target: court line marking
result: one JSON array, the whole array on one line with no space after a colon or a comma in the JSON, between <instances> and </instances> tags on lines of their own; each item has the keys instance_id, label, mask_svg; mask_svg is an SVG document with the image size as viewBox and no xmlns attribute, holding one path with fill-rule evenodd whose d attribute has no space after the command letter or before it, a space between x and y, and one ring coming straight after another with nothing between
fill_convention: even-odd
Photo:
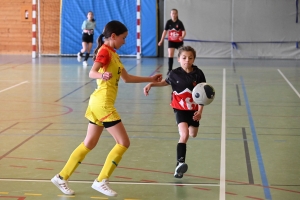
<instances>
[{"instance_id":1,"label":"court line marking","mask_svg":"<svg viewBox=\"0 0 300 200\"><path fill-rule=\"evenodd\" d=\"M0 94L1 93L8 90L16 87L23 84L28 83L28 81L24 81L20 83L7 88L2 90L0 90Z\"/></svg>"},{"instance_id":2,"label":"court line marking","mask_svg":"<svg viewBox=\"0 0 300 200\"><path fill-rule=\"evenodd\" d=\"M251 132L255 149L257 162L258 162L259 169L263 187L264 191L265 199L271 200L272 198L269 185L268 180L266 173L262 156L260 148L256 130L254 123L254 121L252 115L248 98L244 81L242 76L240 76L240 80L241 82L244 95L245 105L247 110L249 123L250 124Z\"/></svg>"},{"instance_id":3,"label":"court line marking","mask_svg":"<svg viewBox=\"0 0 300 200\"><path fill-rule=\"evenodd\" d=\"M79 87L68 93L56 100L53 102L57 102L66 97L70 95L80 89L84 87L92 82L96 80L97 79L93 79L87 82L83 85L82 85Z\"/></svg>"},{"instance_id":4,"label":"court line marking","mask_svg":"<svg viewBox=\"0 0 300 200\"><path fill-rule=\"evenodd\" d=\"M250 154L248 145L248 141L251 141L249 140L248 140L245 127L242 127L242 134L244 142L244 147L246 163L247 171L248 176L249 184L254 184L253 172L251 162Z\"/></svg>"},{"instance_id":5,"label":"court line marking","mask_svg":"<svg viewBox=\"0 0 300 200\"><path fill-rule=\"evenodd\" d=\"M32 193L24 193L24 195L29 196L42 196L42 194Z\"/></svg>"},{"instance_id":6,"label":"court line marking","mask_svg":"<svg viewBox=\"0 0 300 200\"><path fill-rule=\"evenodd\" d=\"M285 76L281 71L280 69L277 69L278 71L285 80L290 86L292 88L299 98L300 98L300 94L299 93L295 88Z\"/></svg>"},{"instance_id":7,"label":"court line marking","mask_svg":"<svg viewBox=\"0 0 300 200\"><path fill-rule=\"evenodd\" d=\"M221 134L221 139L220 166L220 186L219 199L221 200L225 200L226 195L225 192L226 192L225 188L226 178L225 179L226 173L226 69L223 69L223 79L222 98L222 115Z\"/></svg>"},{"instance_id":8,"label":"court line marking","mask_svg":"<svg viewBox=\"0 0 300 200\"><path fill-rule=\"evenodd\" d=\"M219 184L213 184L195 183L162 183L154 182L156 183L150 182L123 182L113 181L109 181L110 184L130 185L155 185L174 186L204 186L219 187ZM15 182L36 182L51 183L51 181L49 180L42 180L32 179L30 180L26 179L27 180L22 179L0 179L0 181ZM70 180L67 182L72 183L78 183L91 184L94 182L92 181L72 181Z\"/></svg>"},{"instance_id":9,"label":"court line marking","mask_svg":"<svg viewBox=\"0 0 300 200\"><path fill-rule=\"evenodd\" d=\"M51 124L52 126L52 123L50 123L35 133L33 134L29 137L20 143L16 146L12 148L12 149L2 155L0 155L0 161L12 152L19 148L21 146L28 141L37 135L41 132L48 128Z\"/></svg>"}]
</instances>

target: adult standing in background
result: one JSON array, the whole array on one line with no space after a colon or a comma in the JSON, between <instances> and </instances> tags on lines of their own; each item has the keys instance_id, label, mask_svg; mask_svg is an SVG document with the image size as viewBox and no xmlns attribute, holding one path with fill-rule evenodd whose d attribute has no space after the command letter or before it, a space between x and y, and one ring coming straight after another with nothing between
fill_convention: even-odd
<instances>
[{"instance_id":1,"label":"adult standing in background","mask_svg":"<svg viewBox=\"0 0 300 200\"><path fill-rule=\"evenodd\" d=\"M89 11L87 15L87 19L83 21L82 28L82 48L79 53L78 51L77 58L78 62L80 62L82 58L84 53L85 53L83 64L84 67L88 66L87 60L88 60L93 43L94 31L96 24L93 13L92 11Z\"/></svg>"},{"instance_id":2,"label":"adult standing in background","mask_svg":"<svg viewBox=\"0 0 300 200\"><path fill-rule=\"evenodd\" d=\"M166 22L164 30L162 34L161 40L159 41L158 46L161 46L162 42L163 44L164 39L168 32L168 74L173 68L173 60L175 49L177 49L182 46L183 46L183 40L186 34L186 32L183 23L178 18L178 10L173 8L171 11L171 19L170 19Z\"/></svg>"}]
</instances>

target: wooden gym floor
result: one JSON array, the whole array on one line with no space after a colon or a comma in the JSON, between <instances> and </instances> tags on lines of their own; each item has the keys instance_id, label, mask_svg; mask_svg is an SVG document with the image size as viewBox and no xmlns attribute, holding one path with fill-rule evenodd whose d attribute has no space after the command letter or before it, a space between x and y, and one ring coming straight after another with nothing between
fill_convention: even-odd
<instances>
[{"instance_id":1,"label":"wooden gym floor","mask_svg":"<svg viewBox=\"0 0 300 200\"><path fill-rule=\"evenodd\" d=\"M147 98L143 94L144 84L126 84L121 80L119 86L119 93L116 105L131 139L131 146L110 179L112 188L118 192L119 196L112 198L104 196L91 188L91 184L98 174L109 151L115 145L112 137L105 131L95 149L88 154L86 158L71 177L69 185L77 194L73 196L63 195L49 180L61 170L71 153L84 138L88 122L84 117L89 97L96 85L95 81L88 78L89 67L85 68L72 57L43 57L33 60L28 56L0 55L0 200L21 200L94 199L151 200L216 200L220 199L235 200L261 200L265 199L284 200L300 200L300 60L259 60L197 59L194 63L203 70L209 83L215 87L216 97L213 103L204 109L198 136L189 140L187 147L187 162L189 169L182 179L173 178L176 160L176 147L179 137L172 110L169 106L171 87L153 88ZM131 74L149 76L159 71L165 76L167 69L167 58L142 58L139 62L134 58L121 58L127 70ZM175 59L174 66L179 66Z\"/></svg>"}]
</instances>

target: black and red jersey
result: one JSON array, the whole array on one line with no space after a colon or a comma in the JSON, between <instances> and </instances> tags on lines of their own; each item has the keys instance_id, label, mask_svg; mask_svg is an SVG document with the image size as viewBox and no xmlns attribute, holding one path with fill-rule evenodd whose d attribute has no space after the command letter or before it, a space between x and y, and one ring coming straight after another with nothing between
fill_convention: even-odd
<instances>
[{"instance_id":1,"label":"black and red jersey","mask_svg":"<svg viewBox=\"0 0 300 200\"><path fill-rule=\"evenodd\" d=\"M168 40L174 42L181 42L183 41L179 39L182 35L182 31L186 31L185 30L183 23L178 19L174 22L171 18L170 20L168 20L165 26L165 30L168 31Z\"/></svg>"},{"instance_id":2,"label":"black and red jersey","mask_svg":"<svg viewBox=\"0 0 300 200\"><path fill-rule=\"evenodd\" d=\"M173 91L172 93L171 106L176 109L183 110L198 110L198 104L194 103L194 102L192 98L192 91L195 86L199 83L203 82L207 82L204 74L202 70L197 67L198 66L193 65L193 71L189 73L185 72L182 67L179 67L170 71L169 76L167 77L165 81L170 85L171 85Z\"/></svg>"}]
</instances>

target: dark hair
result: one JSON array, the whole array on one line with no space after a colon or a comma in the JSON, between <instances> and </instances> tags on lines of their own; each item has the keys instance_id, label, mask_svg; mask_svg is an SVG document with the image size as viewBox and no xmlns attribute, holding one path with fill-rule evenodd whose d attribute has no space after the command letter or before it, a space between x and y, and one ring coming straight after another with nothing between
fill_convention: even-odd
<instances>
[{"instance_id":1,"label":"dark hair","mask_svg":"<svg viewBox=\"0 0 300 200\"><path fill-rule=\"evenodd\" d=\"M109 22L108 22L104 28L104 29L100 36L98 37L97 42L97 47L94 52L94 56L93 58L95 61L99 48L104 44L103 37L107 39L108 37L109 39L114 32L117 36L118 36L128 31L127 27L122 23L118 21L114 20Z\"/></svg>"},{"instance_id":2,"label":"dark hair","mask_svg":"<svg viewBox=\"0 0 300 200\"><path fill-rule=\"evenodd\" d=\"M195 60L196 56L196 52L195 49L190 46L183 46L179 48L178 51L178 57L180 57L181 53L184 51L189 51L193 53L194 57Z\"/></svg>"},{"instance_id":3,"label":"dark hair","mask_svg":"<svg viewBox=\"0 0 300 200\"><path fill-rule=\"evenodd\" d=\"M95 14L91 11L88 11L88 13L92 13L93 15ZM93 17L92 20L92 22L95 22L96 21Z\"/></svg>"},{"instance_id":4,"label":"dark hair","mask_svg":"<svg viewBox=\"0 0 300 200\"><path fill-rule=\"evenodd\" d=\"M179 19L178 12L178 10L174 8L170 10L172 11L176 11L177 13L177 19Z\"/></svg>"},{"instance_id":5,"label":"dark hair","mask_svg":"<svg viewBox=\"0 0 300 200\"><path fill-rule=\"evenodd\" d=\"M172 11L176 11L178 14L178 10L174 8L170 10Z\"/></svg>"}]
</instances>

